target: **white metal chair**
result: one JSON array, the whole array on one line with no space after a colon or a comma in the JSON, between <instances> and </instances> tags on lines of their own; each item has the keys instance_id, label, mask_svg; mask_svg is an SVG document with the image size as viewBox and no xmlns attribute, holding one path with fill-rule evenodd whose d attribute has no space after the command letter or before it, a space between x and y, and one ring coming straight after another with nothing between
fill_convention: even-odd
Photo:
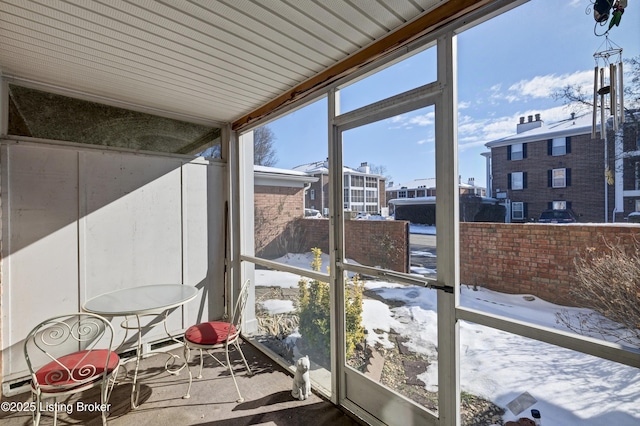
<instances>
[{"instance_id":1,"label":"white metal chair","mask_svg":"<svg viewBox=\"0 0 640 426\"><path fill-rule=\"evenodd\" d=\"M114 331L109 321L98 315L87 313L74 313L51 318L39 324L28 334L23 347L26 360L32 378L31 389L34 403L33 422L37 426L41 417L42 399L54 398L54 425L57 424L57 406L56 399L78 393L94 387L101 386L100 400L101 406L106 408L120 363L120 358L112 349ZM106 425L107 410L102 410L102 424Z\"/></svg>"},{"instance_id":2,"label":"white metal chair","mask_svg":"<svg viewBox=\"0 0 640 426\"><path fill-rule=\"evenodd\" d=\"M190 349L198 349L200 352L200 371L197 378L202 378L203 362L203 350L207 353L221 365L229 370L234 382L239 398L236 402L243 402L244 400L241 394L230 362L229 351L230 346L235 348L240 354L243 360L249 376L252 374L251 370L243 353L239 344L240 337L244 312L248 296L248 292L250 285L250 281L248 280L243 284L229 321L213 321L205 322L192 326L185 331L184 340L185 361L187 365L189 377L189 386L186 393L183 398L189 398L192 382L192 374L188 364L190 356ZM226 364L221 361L211 352L217 349L224 349L226 360Z\"/></svg>"}]
</instances>

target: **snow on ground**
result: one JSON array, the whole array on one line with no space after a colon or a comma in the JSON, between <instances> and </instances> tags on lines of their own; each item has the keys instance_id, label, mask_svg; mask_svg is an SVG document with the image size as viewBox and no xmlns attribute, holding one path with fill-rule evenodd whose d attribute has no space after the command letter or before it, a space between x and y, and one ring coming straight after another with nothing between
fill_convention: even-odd
<instances>
[{"instance_id":1,"label":"snow on ground","mask_svg":"<svg viewBox=\"0 0 640 426\"><path fill-rule=\"evenodd\" d=\"M411 273L421 275L434 275L436 274L436 270L434 269L417 266L411 266L410 269Z\"/></svg>"},{"instance_id":2,"label":"snow on ground","mask_svg":"<svg viewBox=\"0 0 640 426\"><path fill-rule=\"evenodd\" d=\"M263 306L263 307L268 313L273 315L278 314L287 313L295 311L295 308L293 304L293 301L289 300L273 299L268 299L260 302Z\"/></svg>"},{"instance_id":3,"label":"snow on ground","mask_svg":"<svg viewBox=\"0 0 640 426\"><path fill-rule=\"evenodd\" d=\"M460 321L461 387L463 391L488 399L506 410L505 421L529 415L530 407L541 411L544 426L599 426L603 425L636 426L640 424L640 370L480 325ZM392 346L387 333L392 329L409 340L405 344L413 351L425 354L431 360L437 359L437 334L436 291L416 286L406 286L389 282L365 281L365 287L377 293L383 300L404 302L401 307L392 307L379 300L363 300L363 323L368 331L367 342L388 347ZM556 313L564 310L573 314L589 312L589 310L563 307L526 295L509 295L480 288L476 290L462 285L460 298L462 306L562 330L567 329L556 321ZM258 285L295 287L299 278L294 275L273 271L256 270ZM538 401L521 413L512 413L506 406L525 391ZM425 383L428 390L437 391L437 362L433 362L419 378ZM308 269L313 256L309 255L289 255L277 261ZM267 301L265 308L280 312L284 309L293 310L293 305Z\"/></svg>"},{"instance_id":4,"label":"snow on ground","mask_svg":"<svg viewBox=\"0 0 640 426\"><path fill-rule=\"evenodd\" d=\"M435 226L410 223L410 234L415 234L436 235L436 228Z\"/></svg>"}]
</instances>

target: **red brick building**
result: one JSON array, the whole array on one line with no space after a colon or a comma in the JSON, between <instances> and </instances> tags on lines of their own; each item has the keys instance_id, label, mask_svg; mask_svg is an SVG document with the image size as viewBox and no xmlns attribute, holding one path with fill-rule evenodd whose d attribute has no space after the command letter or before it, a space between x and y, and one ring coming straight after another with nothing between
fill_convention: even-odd
<instances>
[{"instance_id":1,"label":"red brick building","mask_svg":"<svg viewBox=\"0 0 640 426\"><path fill-rule=\"evenodd\" d=\"M548 209L572 209L580 222L601 222L622 221L632 212L640 210L640 152L638 148L638 122L631 120L622 126L617 138L613 130L607 126L607 142L601 139L599 130L592 139L591 115L587 114L548 125L544 124L539 115L529 116L527 122L522 116L515 135L487 143L490 153L490 166L488 186L488 195L505 200L510 206L510 221L517 223L537 220L541 212ZM605 173L605 156L608 169Z\"/></svg>"},{"instance_id":2,"label":"red brick building","mask_svg":"<svg viewBox=\"0 0 640 426\"><path fill-rule=\"evenodd\" d=\"M254 206L255 236L255 250L258 255L267 255L279 252L282 235L290 224L296 219L304 217L305 202L304 197L305 191L318 179L301 172L262 166L254 166Z\"/></svg>"}]
</instances>

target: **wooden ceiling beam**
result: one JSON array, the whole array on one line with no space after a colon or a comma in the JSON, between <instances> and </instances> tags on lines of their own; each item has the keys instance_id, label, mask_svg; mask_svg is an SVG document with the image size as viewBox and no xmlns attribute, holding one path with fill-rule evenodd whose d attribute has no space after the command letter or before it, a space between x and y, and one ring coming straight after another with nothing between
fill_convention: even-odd
<instances>
[{"instance_id":1,"label":"wooden ceiling beam","mask_svg":"<svg viewBox=\"0 0 640 426\"><path fill-rule=\"evenodd\" d=\"M496 0L450 0L426 14L330 67L232 123L232 129L238 131L250 125L254 122L270 115L285 107L329 86L336 81L358 70L376 60L389 54L419 38L479 8L491 3Z\"/></svg>"}]
</instances>

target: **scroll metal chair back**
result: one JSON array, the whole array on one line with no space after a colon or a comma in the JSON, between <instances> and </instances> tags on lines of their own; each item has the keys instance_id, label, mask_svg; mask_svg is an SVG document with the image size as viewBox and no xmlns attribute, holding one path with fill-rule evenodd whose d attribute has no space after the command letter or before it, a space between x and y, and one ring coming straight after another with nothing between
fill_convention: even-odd
<instances>
[{"instance_id":1,"label":"scroll metal chair back","mask_svg":"<svg viewBox=\"0 0 640 426\"><path fill-rule=\"evenodd\" d=\"M230 360L229 348L237 350L241 356L249 376L253 375L239 344L239 340L242 330L243 318L249 292L250 280L246 280L242 286L233 310L228 321L212 321L200 323L190 327L185 331L184 340L184 354L189 376L189 383L187 391L183 398L189 398L193 379L189 365L190 349L198 349L200 353L200 369L197 378L202 378L204 352L206 352L222 366L229 369L239 397L237 402L244 402L240 392ZM223 349L226 357L226 364L214 355L212 351L217 349Z\"/></svg>"},{"instance_id":2,"label":"scroll metal chair back","mask_svg":"<svg viewBox=\"0 0 640 426\"><path fill-rule=\"evenodd\" d=\"M112 350L114 330L109 321L98 315L87 313L73 313L48 319L39 324L28 334L23 347L27 365L31 375L31 389L35 408L32 412L34 425L40 423L42 402L45 398L54 398L54 424L57 424L57 398L72 395L100 385L100 407L108 408L108 400L115 382L115 377L120 364L120 357ZM106 425L107 409L102 411L102 424Z\"/></svg>"}]
</instances>

